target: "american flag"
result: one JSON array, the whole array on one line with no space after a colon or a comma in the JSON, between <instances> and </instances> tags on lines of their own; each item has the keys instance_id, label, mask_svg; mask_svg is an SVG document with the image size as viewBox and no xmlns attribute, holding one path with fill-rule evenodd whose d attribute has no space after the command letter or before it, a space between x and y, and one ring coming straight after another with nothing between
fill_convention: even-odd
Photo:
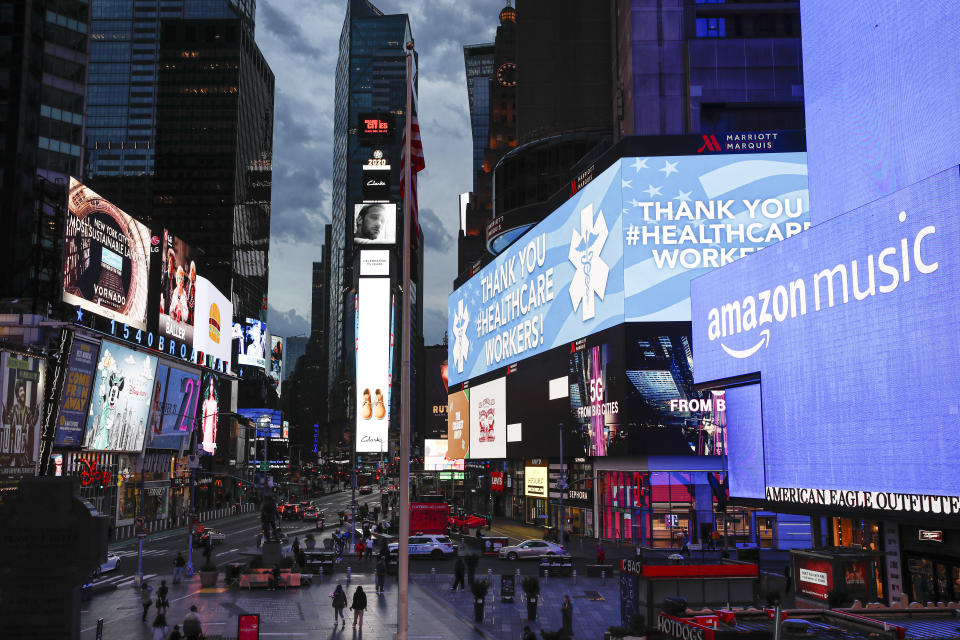
<instances>
[{"instance_id":1,"label":"american flag","mask_svg":"<svg viewBox=\"0 0 960 640\"><path fill-rule=\"evenodd\" d=\"M410 205L411 225L418 241L422 238L422 235L418 220L417 173L425 168L425 163L422 143L417 116L414 111L411 122L411 174ZM400 169L400 185L401 193L405 197L405 173L407 146L406 141L406 128L404 128L402 139Z\"/></svg>"}]
</instances>

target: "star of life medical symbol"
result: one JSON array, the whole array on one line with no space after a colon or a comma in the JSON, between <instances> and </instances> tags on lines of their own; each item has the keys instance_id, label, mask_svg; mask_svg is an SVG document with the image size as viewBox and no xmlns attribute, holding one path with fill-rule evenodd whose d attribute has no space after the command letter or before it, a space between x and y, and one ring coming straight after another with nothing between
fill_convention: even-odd
<instances>
[{"instance_id":1,"label":"star of life medical symbol","mask_svg":"<svg viewBox=\"0 0 960 640\"><path fill-rule=\"evenodd\" d=\"M569 261L575 266L576 272L570 284L569 291L574 310L582 304L582 320L588 320L595 316L595 294L602 300L605 294L609 268L600 255L608 235L608 230L602 211L598 211L596 220L594 220L592 204L580 210L580 230L573 230L568 256Z\"/></svg>"},{"instance_id":2,"label":"star of life medical symbol","mask_svg":"<svg viewBox=\"0 0 960 640\"><path fill-rule=\"evenodd\" d=\"M463 373L465 362L467 358L469 346L469 341L466 334L468 329L470 316L467 308L465 307L463 299L460 299L453 320L453 326L454 340L452 352L458 373Z\"/></svg>"}]
</instances>

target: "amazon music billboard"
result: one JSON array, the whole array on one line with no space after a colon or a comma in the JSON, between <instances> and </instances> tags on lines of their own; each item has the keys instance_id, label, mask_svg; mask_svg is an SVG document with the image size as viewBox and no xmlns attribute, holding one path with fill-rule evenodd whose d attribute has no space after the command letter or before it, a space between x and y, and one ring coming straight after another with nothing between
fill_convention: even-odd
<instances>
[{"instance_id":1,"label":"amazon music billboard","mask_svg":"<svg viewBox=\"0 0 960 640\"><path fill-rule=\"evenodd\" d=\"M727 425L731 495L801 506L949 516L960 516L960 447L956 445L957 415L956 389L960 386L960 205L960 175L957 166L857 209L835 217L777 245L693 280L691 289L696 382L725 386L730 379L753 383L727 389Z\"/></svg>"},{"instance_id":2,"label":"amazon music billboard","mask_svg":"<svg viewBox=\"0 0 960 640\"><path fill-rule=\"evenodd\" d=\"M806 155L802 150L767 152L621 157L449 295L448 325L451 386L625 322L690 322L689 280L801 232L809 225Z\"/></svg>"}]
</instances>

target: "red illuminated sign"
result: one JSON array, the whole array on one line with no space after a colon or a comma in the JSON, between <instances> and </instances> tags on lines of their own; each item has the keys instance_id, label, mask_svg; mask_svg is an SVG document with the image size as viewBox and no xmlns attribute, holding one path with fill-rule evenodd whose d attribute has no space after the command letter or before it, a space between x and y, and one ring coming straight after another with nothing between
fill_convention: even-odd
<instances>
[{"instance_id":1,"label":"red illuminated sign","mask_svg":"<svg viewBox=\"0 0 960 640\"><path fill-rule=\"evenodd\" d=\"M238 640L259 640L259 614L242 614L238 616Z\"/></svg>"},{"instance_id":2,"label":"red illuminated sign","mask_svg":"<svg viewBox=\"0 0 960 640\"><path fill-rule=\"evenodd\" d=\"M393 119L391 115L386 113L359 113L358 134L361 139L378 139L387 138L392 135L393 127Z\"/></svg>"},{"instance_id":3,"label":"red illuminated sign","mask_svg":"<svg viewBox=\"0 0 960 640\"><path fill-rule=\"evenodd\" d=\"M110 472L103 469L98 469L97 462L89 462L83 459L79 459L78 461L81 486L87 486L98 483L105 485L109 485L111 478Z\"/></svg>"},{"instance_id":4,"label":"red illuminated sign","mask_svg":"<svg viewBox=\"0 0 960 640\"><path fill-rule=\"evenodd\" d=\"M501 492L503 491L503 472L491 472L491 490Z\"/></svg>"}]
</instances>

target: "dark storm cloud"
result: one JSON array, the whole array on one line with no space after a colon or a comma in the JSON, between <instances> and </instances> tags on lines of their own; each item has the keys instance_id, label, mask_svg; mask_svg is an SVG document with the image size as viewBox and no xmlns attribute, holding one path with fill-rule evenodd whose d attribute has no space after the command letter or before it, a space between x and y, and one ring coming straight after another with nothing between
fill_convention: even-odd
<instances>
[{"instance_id":1,"label":"dark storm cloud","mask_svg":"<svg viewBox=\"0 0 960 640\"><path fill-rule=\"evenodd\" d=\"M424 244L427 249L434 249L442 253L456 252L456 245L455 238L446 227L440 218L431 208L423 208L419 210L419 221L424 238Z\"/></svg>"},{"instance_id":2,"label":"dark storm cloud","mask_svg":"<svg viewBox=\"0 0 960 640\"><path fill-rule=\"evenodd\" d=\"M447 329L447 313L446 308L442 309L429 308L425 307L424 312L424 344L432 345L440 343Z\"/></svg>"},{"instance_id":3,"label":"dark storm cloud","mask_svg":"<svg viewBox=\"0 0 960 640\"><path fill-rule=\"evenodd\" d=\"M306 58L323 58L325 52L316 46L321 40L307 37L303 32L299 23L290 17L274 7L272 3L263 2L260 6L261 11L257 17L258 26L275 35L283 41L290 52L298 56ZM321 4L335 5L330 2Z\"/></svg>"},{"instance_id":4,"label":"dark storm cloud","mask_svg":"<svg viewBox=\"0 0 960 640\"><path fill-rule=\"evenodd\" d=\"M269 304L268 317L268 325L271 335L285 337L290 337L300 335L305 335L309 336L310 330L309 321L305 318L298 314L296 310L292 309L285 311L279 311Z\"/></svg>"}]
</instances>

